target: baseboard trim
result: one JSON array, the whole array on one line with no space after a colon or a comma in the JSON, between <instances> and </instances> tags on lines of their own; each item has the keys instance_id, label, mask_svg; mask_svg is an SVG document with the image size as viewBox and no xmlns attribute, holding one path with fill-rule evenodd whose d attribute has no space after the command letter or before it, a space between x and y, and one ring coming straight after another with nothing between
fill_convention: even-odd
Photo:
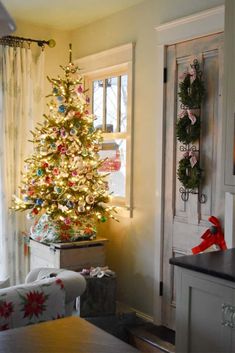
<instances>
[{"instance_id":1,"label":"baseboard trim","mask_svg":"<svg viewBox=\"0 0 235 353\"><path fill-rule=\"evenodd\" d=\"M134 308L129 306L122 302L118 301L117 300L116 306L117 304L117 312L120 313L124 312L125 311L133 312L137 315L136 316L142 319L151 323L154 323L154 321L153 317L142 312Z\"/></svg>"}]
</instances>

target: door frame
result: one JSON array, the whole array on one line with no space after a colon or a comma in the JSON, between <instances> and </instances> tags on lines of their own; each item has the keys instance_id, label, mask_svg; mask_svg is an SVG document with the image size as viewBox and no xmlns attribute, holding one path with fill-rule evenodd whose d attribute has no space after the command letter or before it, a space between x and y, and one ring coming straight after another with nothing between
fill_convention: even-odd
<instances>
[{"instance_id":1,"label":"door frame","mask_svg":"<svg viewBox=\"0 0 235 353\"><path fill-rule=\"evenodd\" d=\"M158 94L156 98L157 114L156 116L161 118L156 119L157 123L156 134L156 139L159 143L156 153L159 163L157 164L158 168L156 180L156 207L155 228L154 232L155 236L155 260L154 267L155 271L154 276L155 280L154 291L154 323L161 324L162 316L162 298L160 295L160 284L163 278L163 241L164 231L163 227L164 205L164 162L165 140L165 95L164 72L166 57L166 47L173 44L225 31L224 30L224 20L225 6L221 5L204 11L169 22L163 24L155 28L157 37L156 41L157 47L157 71L156 80L157 84L156 91ZM160 165L160 174L159 172Z\"/></svg>"}]
</instances>

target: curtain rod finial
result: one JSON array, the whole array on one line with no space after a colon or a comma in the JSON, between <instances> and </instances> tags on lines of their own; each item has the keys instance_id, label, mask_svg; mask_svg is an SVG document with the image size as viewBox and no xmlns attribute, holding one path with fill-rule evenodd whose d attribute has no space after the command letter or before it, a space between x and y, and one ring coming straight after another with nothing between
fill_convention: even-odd
<instances>
[{"instance_id":1,"label":"curtain rod finial","mask_svg":"<svg viewBox=\"0 0 235 353\"><path fill-rule=\"evenodd\" d=\"M56 46L56 41L54 39L50 39L49 41L48 39L48 45L51 49L52 48Z\"/></svg>"}]
</instances>

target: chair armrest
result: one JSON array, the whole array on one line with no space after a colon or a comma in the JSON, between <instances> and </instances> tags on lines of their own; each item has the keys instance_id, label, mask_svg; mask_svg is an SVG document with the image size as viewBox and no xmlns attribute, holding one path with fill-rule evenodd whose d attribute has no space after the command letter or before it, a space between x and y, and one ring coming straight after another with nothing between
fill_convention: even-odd
<instances>
[{"instance_id":1,"label":"chair armrest","mask_svg":"<svg viewBox=\"0 0 235 353\"><path fill-rule=\"evenodd\" d=\"M65 270L53 268L42 267L40 268L36 268L30 271L26 277L25 282L25 283L29 283L33 282L37 280L40 280L44 278L54 277L50 275L54 274L56 275L59 273Z\"/></svg>"},{"instance_id":2,"label":"chair armrest","mask_svg":"<svg viewBox=\"0 0 235 353\"><path fill-rule=\"evenodd\" d=\"M44 278L51 277L49 276L60 278L63 282L65 288L66 296L66 304L72 301L77 297L81 296L84 291L85 291L86 287L86 281L84 277L80 274L74 271L66 270L67 269L46 268L37 268L31 271L30 271L26 278L26 283L30 283L31 282L40 280Z\"/></svg>"}]
</instances>

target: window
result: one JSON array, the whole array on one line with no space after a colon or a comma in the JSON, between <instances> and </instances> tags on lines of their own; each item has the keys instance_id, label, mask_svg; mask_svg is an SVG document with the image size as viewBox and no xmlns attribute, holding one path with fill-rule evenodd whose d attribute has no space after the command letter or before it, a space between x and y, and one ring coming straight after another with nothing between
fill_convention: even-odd
<instances>
[{"instance_id":1,"label":"window","mask_svg":"<svg viewBox=\"0 0 235 353\"><path fill-rule=\"evenodd\" d=\"M133 44L129 44L109 50L77 60L76 62L84 75L85 84L89 91L92 112L96 117L94 128L102 130L104 140L100 154L102 158L106 159L100 170L101 173L109 173L108 179L110 191L112 194L112 204L125 207L132 212L132 200L131 189L132 178L131 161L132 133L131 129L132 115L132 60Z\"/></svg>"}]
</instances>

